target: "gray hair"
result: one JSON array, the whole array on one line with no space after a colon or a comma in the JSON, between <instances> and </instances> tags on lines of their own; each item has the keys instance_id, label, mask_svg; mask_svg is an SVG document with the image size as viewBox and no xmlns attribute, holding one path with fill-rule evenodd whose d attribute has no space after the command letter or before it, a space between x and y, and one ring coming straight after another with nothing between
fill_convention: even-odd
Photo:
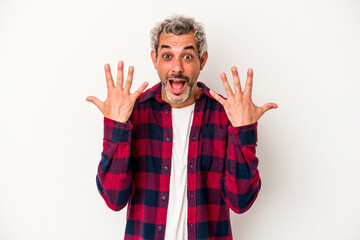
<instances>
[{"instance_id":1,"label":"gray hair","mask_svg":"<svg viewBox=\"0 0 360 240\"><path fill-rule=\"evenodd\" d=\"M158 52L157 52L159 45L159 38L161 33L166 34L171 34L180 35L188 33L193 30L199 53L199 57L202 57L203 53L207 51L207 43L205 34L204 29L201 23L196 22L194 18L190 18L179 15L173 15L160 22L152 29L150 33L151 43L151 47L155 52L157 57Z\"/></svg>"}]
</instances>

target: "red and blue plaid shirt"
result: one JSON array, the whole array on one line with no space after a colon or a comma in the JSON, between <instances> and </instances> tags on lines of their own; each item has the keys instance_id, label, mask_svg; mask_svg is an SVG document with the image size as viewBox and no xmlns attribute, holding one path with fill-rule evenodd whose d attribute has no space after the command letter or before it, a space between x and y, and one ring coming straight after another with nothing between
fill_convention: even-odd
<instances>
[{"instance_id":1,"label":"red and blue plaid shirt","mask_svg":"<svg viewBox=\"0 0 360 240\"><path fill-rule=\"evenodd\" d=\"M108 206L115 211L120 210L128 204L125 238L130 240L155 239L163 240L165 235L170 181L172 145L172 128L171 109L170 105L161 99L161 84L159 83L146 91L137 100L128 123L120 123L104 117L104 136L102 157L98 168L97 183L98 190ZM199 82L198 86L202 88L202 93L196 100L192 125L190 131L187 171L187 193L188 207L187 221L188 239L202 239L225 240L232 239L229 208L238 214L247 211L255 200L260 189L260 179L258 169L258 160L255 154L255 150L257 139L257 123L239 127L232 127L222 106L210 95L209 90L204 84Z\"/></svg>"}]
</instances>

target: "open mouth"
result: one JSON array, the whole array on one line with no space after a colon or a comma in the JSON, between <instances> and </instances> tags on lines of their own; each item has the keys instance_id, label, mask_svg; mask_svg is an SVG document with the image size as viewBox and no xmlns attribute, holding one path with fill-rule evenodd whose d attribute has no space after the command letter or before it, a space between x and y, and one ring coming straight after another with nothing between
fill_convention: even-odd
<instances>
[{"instance_id":1,"label":"open mouth","mask_svg":"<svg viewBox=\"0 0 360 240\"><path fill-rule=\"evenodd\" d=\"M170 79L169 82L172 93L177 94L181 94L183 91L187 83L187 81L183 79Z\"/></svg>"}]
</instances>

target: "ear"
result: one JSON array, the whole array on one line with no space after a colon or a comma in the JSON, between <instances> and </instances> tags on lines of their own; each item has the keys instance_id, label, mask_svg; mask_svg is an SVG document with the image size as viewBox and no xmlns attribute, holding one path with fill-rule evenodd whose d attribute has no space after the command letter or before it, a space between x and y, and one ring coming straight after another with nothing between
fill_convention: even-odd
<instances>
[{"instance_id":1,"label":"ear","mask_svg":"<svg viewBox=\"0 0 360 240\"><path fill-rule=\"evenodd\" d=\"M209 52L205 51L202 56L200 60L200 69L201 71L204 67L206 63L208 57L208 53Z\"/></svg>"},{"instance_id":2,"label":"ear","mask_svg":"<svg viewBox=\"0 0 360 240\"><path fill-rule=\"evenodd\" d=\"M155 69L157 70L157 59L156 54L154 50L152 50L151 53L151 58Z\"/></svg>"}]
</instances>

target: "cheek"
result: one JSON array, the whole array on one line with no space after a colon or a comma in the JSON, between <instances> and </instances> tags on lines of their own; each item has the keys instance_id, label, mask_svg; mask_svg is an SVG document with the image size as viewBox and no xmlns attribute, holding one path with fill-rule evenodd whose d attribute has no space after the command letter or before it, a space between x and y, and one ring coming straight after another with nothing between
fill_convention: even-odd
<instances>
[{"instance_id":1,"label":"cheek","mask_svg":"<svg viewBox=\"0 0 360 240\"><path fill-rule=\"evenodd\" d=\"M165 82L166 80L167 73L164 69L159 67L158 70L158 75L161 81Z\"/></svg>"},{"instance_id":2,"label":"cheek","mask_svg":"<svg viewBox=\"0 0 360 240\"><path fill-rule=\"evenodd\" d=\"M189 75L190 73L192 77L195 78L198 76L200 69L200 65L194 65L196 66L192 66L189 70Z\"/></svg>"},{"instance_id":3,"label":"cheek","mask_svg":"<svg viewBox=\"0 0 360 240\"><path fill-rule=\"evenodd\" d=\"M166 74L168 70L168 68L167 64L163 63L159 63L161 64L158 64L157 69L159 73Z\"/></svg>"}]
</instances>

